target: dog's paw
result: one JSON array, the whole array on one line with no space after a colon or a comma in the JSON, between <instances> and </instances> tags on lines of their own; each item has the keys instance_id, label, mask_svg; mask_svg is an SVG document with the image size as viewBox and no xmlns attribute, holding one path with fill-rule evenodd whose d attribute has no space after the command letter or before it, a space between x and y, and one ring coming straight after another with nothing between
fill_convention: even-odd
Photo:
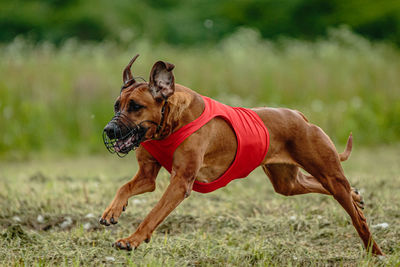
<instances>
[{"instance_id":1,"label":"dog's paw","mask_svg":"<svg viewBox=\"0 0 400 267\"><path fill-rule=\"evenodd\" d=\"M140 243L144 241L147 243L150 241L150 237L144 238L145 237L140 237L137 235L134 234L130 236L130 237L117 240L116 242L112 244L112 246L118 249L126 250L131 251L132 249L136 249L140 244Z\"/></svg>"},{"instance_id":2,"label":"dog's paw","mask_svg":"<svg viewBox=\"0 0 400 267\"><path fill-rule=\"evenodd\" d=\"M125 211L127 206L128 206L128 202L125 202L125 204L121 204L124 202L117 201L113 201L106 209L101 217L99 221L99 223L103 225L108 226L111 224L116 224L118 223L118 219L122 212Z\"/></svg>"},{"instance_id":3,"label":"dog's paw","mask_svg":"<svg viewBox=\"0 0 400 267\"><path fill-rule=\"evenodd\" d=\"M364 209L365 207L365 201L364 203L363 198L360 193L356 188L352 188L352 192L351 192L353 200L360 209Z\"/></svg>"}]
</instances>

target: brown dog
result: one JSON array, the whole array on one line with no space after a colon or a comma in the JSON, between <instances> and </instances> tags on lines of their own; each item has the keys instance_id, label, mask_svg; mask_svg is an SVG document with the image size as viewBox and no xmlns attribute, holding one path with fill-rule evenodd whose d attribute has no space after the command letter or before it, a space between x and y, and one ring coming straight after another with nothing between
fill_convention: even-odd
<instances>
[{"instance_id":1,"label":"brown dog","mask_svg":"<svg viewBox=\"0 0 400 267\"><path fill-rule=\"evenodd\" d=\"M116 117L105 127L104 134L107 147L113 152L124 154L137 147L136 155L139 165L139 171L132 179L118 190L114 199L104 212L100 220L101 224L108 225L117 223L119 217L126 207L131 196L155 190L155 180L162 165L139 143L153 139L162 140L183 126L193 121L201 115L205 107L203 99L199 94L179 84L175 84L172 72L174 65L160 61L156 63L151 70L149 82L137 82L132 76L130 69L138 54L124 70L123 79L124 85L115 105ZM318 127L308 122L304 115L297 111L283 108L255 108L254 110L269 130L270 147L266 156L261 162L261 166L270 179L276 192L286 196L310 193L319 193L333 196L350 216L354 226L367 249L371 247L374 254L383 255L380 248L373 240L362 210L364 204L358 192L352 189L344 174L340 161L346 160L350 155L352 144L352 136L350 135L345 152L338 154L330 138ZM115 247L130 250L137 247L144 241L148 241L156 227L189 195L195 181L210 182L217 180L230 166L235 158L238 145L235 134L230 126L224 119L217 117L211 120L180 144L173 155L170 184L158 203L142 222L134 233L128 237L116 241ZM304 169L310 174L303 174L300 169Z\"/></svg>"}]
</instances>

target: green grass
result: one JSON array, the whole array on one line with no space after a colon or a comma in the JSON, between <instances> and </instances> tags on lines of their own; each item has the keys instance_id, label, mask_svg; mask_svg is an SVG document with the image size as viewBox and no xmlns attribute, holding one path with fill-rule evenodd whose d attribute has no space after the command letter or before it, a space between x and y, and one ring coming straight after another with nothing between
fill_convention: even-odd
<instances>
[{"instance_id":1,"label":"green grass","mask_svg":"<svg viewBox=\"0 0 400 267\"><path fill-rule=\"evenodd\" d=\"M338 144L344 144L351 130L357 137L356 142L364 145L400 142L400 50L387 43L372 43L344 29L332 31L327 38L312 42L289 40L270 42L263 40L253 30L243 29L235 34L226 38L217 45L186 48L152 44L144 40L137 40L127 47L105 42L98 44L79 43L71 39L59 48L47 43L34 45L17 38L13 43L0 46L0 123L2 127L0 134L0 156L4 158L34 158L38 151L75 154L82 152L96 153L102 150L101 131L113 114L113 102L119 93L123 68L136 53L142 54L133 67L134 74L148 79L150 69L154 62L161 59L174 63L176 82L228 104L242 106L279 106L299 109L312 121L321 126Z\"/></svg>"},{"instance_id":2,"label":"green grass","mask_svg":"<svg viewBox=\"0 0 400 267\"><path fill-rule=\"evenodd\" d=\"M388 222L389 228L372 228L373 235L387 256L385 259L372 258L365 252L348 216L332 197L314 194L291 197L285 197L275 193L265 174L259 168L247 178L235 181L224 188L208 194L194 193L179 206L159 227L154 233L150 243L141 245L137 250L130 253L113 249L110 244L117 239L129 235L157 202L168 185L169 176L163 169L159 175L155 192L131 198L128 208L117 225L106 228L98 224L97 220L114 195L117 188L130 178L138 169L133 154L122 160L111 155L77 158L39 158L24 162L1 161L0 167L0 265L82 265L119 264L159 266L163 265L172 266L196 265L207 266L232 266L267 265L318 266L322 265L367 266L380 265L399 266L400 262L400 206L400 146L390 146L371 149L355 147L351 158L343 164L348 178L352 185L360 189L366 201L365 214L370 225ZM43 222L38 222L38 215L44 216ZM61 227L70 218L71 224ZM113 262L106 257L113 257Z\"/></svg>"}]
</instances>

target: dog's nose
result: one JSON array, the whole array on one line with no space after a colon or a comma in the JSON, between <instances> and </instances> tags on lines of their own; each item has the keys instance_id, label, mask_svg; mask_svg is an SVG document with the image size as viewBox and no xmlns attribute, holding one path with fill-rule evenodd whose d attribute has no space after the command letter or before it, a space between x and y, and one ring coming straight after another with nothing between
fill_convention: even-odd
<instances>
[{"instance_id":1,"label":"dog's nose","mask_svg":"<svg viewBox=\"0 0 400 267\"><path fill-rule=\"evenodd\" d=\"M117 138L116 134L118 130L117 124L109 122L111 123L109 123L105 126L104 131L110 139L114 139Z\"/></svg>"}]
</instances>

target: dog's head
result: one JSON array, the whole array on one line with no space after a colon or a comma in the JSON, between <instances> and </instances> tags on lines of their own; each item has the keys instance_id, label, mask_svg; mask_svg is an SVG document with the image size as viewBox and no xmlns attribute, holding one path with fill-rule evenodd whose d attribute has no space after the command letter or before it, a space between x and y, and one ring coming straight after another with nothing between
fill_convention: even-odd
<instances>
[{"instance_id":1,"label":"dog's head","mask_svg":"<svg viewBox=\"0 0 400 267\"><path fill-rule=\"evenodd\" d=\"M123 85L120 93L114 105L115 116L111 120L105 127L103 133L103 137L104 143L110 152L122 156L137 148L143 141L156 138L162 130L167 102L168 98L174 93L175 89L174 77L172 72L174 65L163 61L159 61L154 64L150 73L150 77L149 82L137 82L131 72L131 67L133 63L139 55L136 55L125 68L123 72Z\"/></svg>"}]
</instances>

